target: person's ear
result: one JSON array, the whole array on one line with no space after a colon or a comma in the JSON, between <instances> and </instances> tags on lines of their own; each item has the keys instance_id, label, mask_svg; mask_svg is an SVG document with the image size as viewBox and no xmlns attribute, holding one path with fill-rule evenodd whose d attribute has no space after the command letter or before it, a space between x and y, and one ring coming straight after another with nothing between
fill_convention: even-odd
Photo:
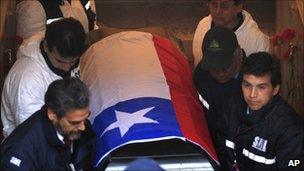
<instances>
[{"instance_id":1,"label":"person's ear","mask_svg":"<svg viewBox=\"0 0 304 171\"><path fill-rule=\"evenodd\" d=\"M280 89L280 85L278 85L274 88L273 93L273 95L279 94L278 93Z\"/></svg>"},{"instance_id":2,"label":"person's ear","mask_svg":"<svg viewBox=\"0 0 304 171\"><path fill-rule=\"evenodd\" d=\"M44 40L43 43L43 48L45 52L49 52L49 50L46 40Z\"/></svg>"},{"instance_id":3,"label":"person's ear","mask_svg":"<svg viewBox=\"0 0 304 171\"><path fill-rule=\"evenodd\" d=\"M49 119L53 122L53 121L57 121L58 120L57 117L56 113L52 110L49 108L47 108L47 114Z\"/></svg>"}]
</instances>

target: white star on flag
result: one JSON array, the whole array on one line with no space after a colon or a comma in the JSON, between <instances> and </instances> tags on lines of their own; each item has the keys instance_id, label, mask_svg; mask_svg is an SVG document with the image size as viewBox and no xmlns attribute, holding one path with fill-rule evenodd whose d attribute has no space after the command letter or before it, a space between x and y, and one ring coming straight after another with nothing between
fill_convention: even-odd
<instances>
[{"instance_id":1,"label":"white star on flag","mask_svg":"<svg viewBox=\"0 0 304 171\"><path fill-rule=\"evenodd\" d=\"M144 115L153 109L155 107L152 107L148 108L142 109L133 113L122 112L120 111L115 111L117 121L109 125L103 132L100 137L108 131L117 128L119 128L119 130L122 138L132 126L136 124L143 123L156 123L158 124L159 122L154 120L150 118L145 117Z\"/></svg>"}]
</instances>

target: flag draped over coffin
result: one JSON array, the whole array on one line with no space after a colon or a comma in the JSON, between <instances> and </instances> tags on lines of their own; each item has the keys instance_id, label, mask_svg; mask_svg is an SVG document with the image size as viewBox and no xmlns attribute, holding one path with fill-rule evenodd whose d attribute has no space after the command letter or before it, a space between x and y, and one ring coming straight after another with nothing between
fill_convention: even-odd
<instances>
[{"instance_id":1,"label":"flag draped over coffin","mask_svg":"<svg viewBox=\"0 0 304 171\"><path fill-rule=\"evenodd\" d=\"M218 163L217 158L211 140L202 108L199 102L192 80L192 74L186 59L180 52L168 39L147 33L132 31L127 31L114 34L97 42L90 47L81 59L80 66L81 78L88 86L91 94L90 101L90 105L91 115L90 119L93 124L93 128L97 135L97 151L96 166L112 151L124 145L139 142L148 142L176 138L183 140L187 140L201 147L212 159Z\"/></svg>"}]
</instances>

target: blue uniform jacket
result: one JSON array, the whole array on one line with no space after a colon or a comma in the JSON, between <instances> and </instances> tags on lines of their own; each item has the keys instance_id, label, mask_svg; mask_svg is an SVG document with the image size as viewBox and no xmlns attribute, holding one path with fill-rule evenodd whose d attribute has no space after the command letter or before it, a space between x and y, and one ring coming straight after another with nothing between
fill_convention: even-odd
<instances>
[{"instance_id":1,"label":"blue uniform jacket","mask_svg":"<svg viewBox=\"0 0 304 171\"><path fill-rule=\"evenodd\" d=\"M74 166L74 170L90 170L95 156L95 135L90 127L89 120L86 124L86 130L82 133L81 137L73 142L74 146L74 153L72 154L69 147L59 140L55 129L51 122L47 116L47 107L43 106L40 110L35 113L15 129L9 137L7 137L1 145L1 170L48 170L52 171L57 170L73 170ZM73 166L70 166L72 162Z\"/></svg>"}]
</instances>

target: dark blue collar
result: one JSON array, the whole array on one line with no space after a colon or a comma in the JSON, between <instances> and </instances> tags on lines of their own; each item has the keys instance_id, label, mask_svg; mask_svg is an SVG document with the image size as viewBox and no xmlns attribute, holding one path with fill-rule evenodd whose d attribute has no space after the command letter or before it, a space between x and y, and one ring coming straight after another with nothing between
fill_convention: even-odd
<instances>
[{"instance_id":1,"label":"dark blue collar","mask_svg":"<svg viewBox=\"0 0 304 171\"><path fill-rule=\"evenodd\" d=\"M47 115L47 107L45 104L41 109L43 115L42 120L42 122L44 133L46 137L48 144L52 145L50 146L64 147L66 146L59 140L59 139L57 135L56 129L54 127L52 123L49 119Z\"/></svg>"}]
</instances>

